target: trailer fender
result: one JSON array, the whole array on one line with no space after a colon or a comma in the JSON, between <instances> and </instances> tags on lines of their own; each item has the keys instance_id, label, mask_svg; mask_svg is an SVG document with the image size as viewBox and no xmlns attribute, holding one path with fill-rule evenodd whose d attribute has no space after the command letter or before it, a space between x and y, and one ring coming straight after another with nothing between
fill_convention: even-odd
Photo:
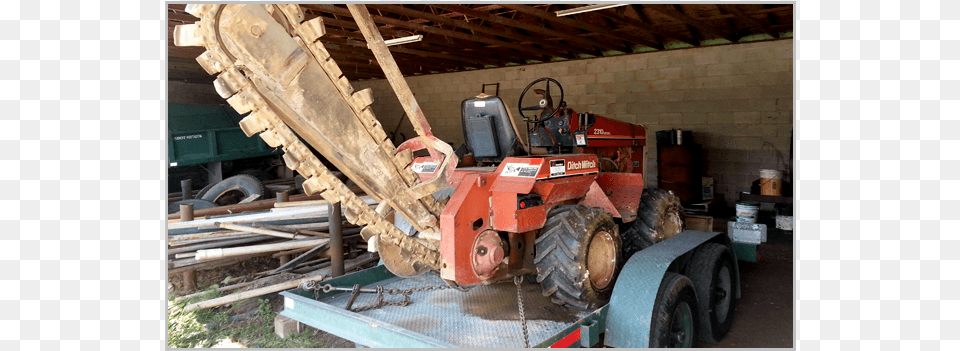
<instances>
[{"instance_id":1,"label":"trailer fender","mask_svg":"<svg viewBox=\"0 0 960 351\"><path fill-rule=\"evenodd\" d=\"M693 231L688 230L636 253L626 262L620 273L612 294L607 316L604 342L605 346L632 348L649 348L649 332L655 300L662 279L668 268L675 259L722 233Z\"/></svg>"}]
</instances>

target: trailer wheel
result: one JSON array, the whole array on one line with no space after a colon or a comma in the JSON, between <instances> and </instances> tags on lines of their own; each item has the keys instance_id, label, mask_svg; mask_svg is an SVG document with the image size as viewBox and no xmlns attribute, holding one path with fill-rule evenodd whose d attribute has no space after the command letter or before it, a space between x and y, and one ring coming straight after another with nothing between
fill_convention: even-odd
<instances>
[{"instance_id":1,"label":"trailer wheel","mask_svg":"<svg viewBox=\"0 0 960 351\"><path fill-rule=\"evenodd\" d=\"M624 257L628 258L634 253L675 235L684 229L684 219L682 207L679 198L671 192L661 189L643 189L637 217L623 233Z\"/></svg>"},{"instance_id":2,"label":"trailer wheel","mask_svg":"<svg viewBox=\"0 0 960 351\"><path fill-rule=\"evenodd\" d=\"M201 199L213 202L221 206L238 203L240 201L254 194L259 194L262 200L265 193L262 183L254 177L247 175L235 175L217 183L207 191Z\"/></svg>"},{"instance_id":3,"label":"trailer wheel","mask_svg":"<svg viewBox=\"0 0 960 351\"><path fill-rule=\"evenodd\" d=\"M601 209L580 205L555 206L548 214L546 222L535 242L536 254L534 261L537 268L537 281L542 287L542 294L551 298L554 303L571 306L583 310L598 308L609 300L621 264L619 231L611 215Z\"/></svg>"},{"instance_id":4,"label":"trailer wheel","mask_svg":"<svg viewBox=\"0 0 960 351\"><path fill-rule=\"evenodd\" d=\"M698 317L699 323L699 340L708 343L716 343L723 339L730 328L736 301L733 288L735 281L732 255L726 246L709 242L696 250L687 268L687 275L694 284L696 293L701 306Z\"/></svg>"},{"instance_id":5,"label":"trailer wheel","mask_svg":"<svg viewBox=\"0 0 960 351\"><path fill-rule=\"evenodd\" d=\"M659 288L655 304L650 327L650 348L682 348L695 347L697 326L696 318L698 309L697 301L693 284L689 278L679 274L667 272L663 279Z\"/></svg>"}]
</instances>

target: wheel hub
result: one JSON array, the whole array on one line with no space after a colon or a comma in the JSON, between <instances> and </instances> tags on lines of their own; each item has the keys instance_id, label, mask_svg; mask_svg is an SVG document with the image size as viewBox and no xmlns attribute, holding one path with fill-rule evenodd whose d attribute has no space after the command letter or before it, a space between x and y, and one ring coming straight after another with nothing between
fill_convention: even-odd
<instances>
[{"instance_id":1,"label":"wheel hub","mask_svg":"<svg viewBox=\"0 0 960 351\"><path fill-rule=\"evenodd\" d=\"M723 265L720 270L717 285L715 288L716 302L716 308L715 306L717 320L722 323L726 320L731 304L732 283L730 277L731 276L730 271L727 265Z\"/></svg>"},{"instance_id":2,"label":"wheel hub","mask_svg":"<svg viewBox=\"0 0 960 351\"><path fill-rule=\"evenodd\" d=\"M587 269L589 273L591 284L598 289L602 289L608 286L613 279L617 264L617 246L614 240L613 235L606 231L601 231L596 233L590 242L587 260Z\"/></svg>"},{"instance_id":3,"label":"wheel hub","mask_svg":"<svg viewBox=\"0 0 960 351\"><path fill-rule=\"evenodd\" d=\"M672 315L672 321L670 331L670 347L693 347L693 323L694 323L692 310L686 302L681 302L675 309Z\"/></svg>"}]
</instances>

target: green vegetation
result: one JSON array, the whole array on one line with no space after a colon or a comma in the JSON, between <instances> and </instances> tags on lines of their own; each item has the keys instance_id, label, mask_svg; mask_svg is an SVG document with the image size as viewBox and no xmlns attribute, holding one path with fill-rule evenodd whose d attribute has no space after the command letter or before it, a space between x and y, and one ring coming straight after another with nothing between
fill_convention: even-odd
<instances>
[{"instance_id":1,"label":"green vegetation","mask_svg":"<svg viewBox=\"0 0 960 351\"><path fill-rule=\"evenodd\" d=\"M314 332L308 329L284 339L274 333L273 322L276 315L267 299L257 299L259 314L247 320L228 324L229 315L236 306L241 306L245 300L234 303L230 309L212 308L184 312L182 308L191 303L220 297L215 284L205 288L203 295L177 302L170 301L168 312L168 347L177 348L211 347L223 340L231 340L248 347L271 348L310 348L323 347L322 343L312 338Z\"/></svg>"}]
</instances>

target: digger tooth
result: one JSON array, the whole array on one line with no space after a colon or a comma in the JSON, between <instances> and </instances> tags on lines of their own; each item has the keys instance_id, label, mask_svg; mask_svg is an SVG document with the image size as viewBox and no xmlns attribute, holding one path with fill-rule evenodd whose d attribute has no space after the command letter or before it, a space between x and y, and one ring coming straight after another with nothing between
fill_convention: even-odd
<instances>
[{"instance_id":1,"label":"digger tooth","mask_svg":"<svg viewBox=\"0 0 960 351\"><path fill-rule=\"evenodd\" d=\"M258 133L265 143L273 147L282 147L284 151L283 159L287 167L307 177L303 185L306 194L319 194L329 202L341 202L344 214L351 223L366 227L362 230L365 240L376 234L386 241L415 254L414 258L436 270L440 270L440 256L438 251L420 239L407 236L363 201L325 167L320 161L268 105L263 97L244 74L239 70L217 40L213 21L222 4L191 4L186 6L186 12L202 19L194 24L178 25L174 32L175 44L179 46L204 46L207 50L198 57L197 61L208 74L218 75L214 83L216 91L240 114L251 113L240 121L240 127L249 138ZM322 21L319 17L303 23L304 15L299 6L294 4L265 5L272 14L276 10L268 6L277 6L286 18L299 43L316 57L322 69L334 83L342 97L355 112L368 132L378 141L381 151L392 156L396 169L407 186L415 185L420 179L409 167L413 157L409 151L398 153L379 122L369 109L374 100L371 89L355 91L338 66L318 39L325 33ZM439 210L430 195L422 200L430 212L439 215Z\"/></svg>"}]
</instances>

